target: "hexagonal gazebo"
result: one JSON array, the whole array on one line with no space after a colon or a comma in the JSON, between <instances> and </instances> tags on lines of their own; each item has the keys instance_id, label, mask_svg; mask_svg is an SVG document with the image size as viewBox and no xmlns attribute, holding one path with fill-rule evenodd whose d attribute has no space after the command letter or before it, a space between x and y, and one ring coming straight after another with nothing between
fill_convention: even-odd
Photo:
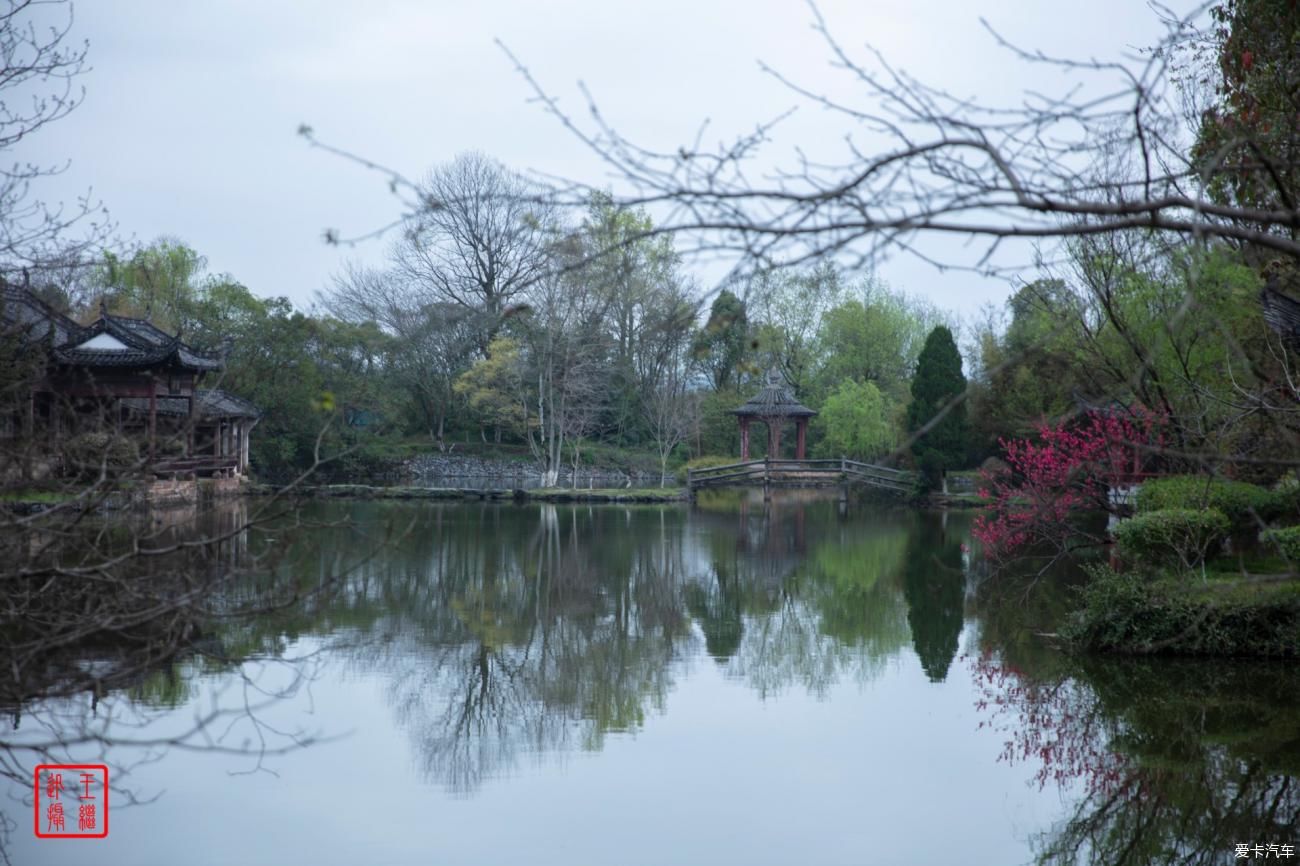
<instances>
[{"instance_id":1,"label":"hexagonal gazebo","mask_svg":"<svg viewBox=\"0 0 1300 866\"><path fill-rule=\"evenodd\" d=\"M741 434L741 461L749 460L749 426L751 421L757 420L766 425L768 432L768 443L767 454L769 458L779 458L781 429L785 422L794 420L797 431L796 459L803 460L806 456L806 433L808 420L818 413L797 402L793 390L778 369L773 368L768 372L765 386L743 405L732 411L737 416Z\"/></svg>"}]
</instances>

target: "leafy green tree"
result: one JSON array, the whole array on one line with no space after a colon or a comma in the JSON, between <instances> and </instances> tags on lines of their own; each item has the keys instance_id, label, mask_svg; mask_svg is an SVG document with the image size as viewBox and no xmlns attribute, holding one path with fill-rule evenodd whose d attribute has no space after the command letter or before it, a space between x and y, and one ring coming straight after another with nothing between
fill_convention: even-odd
<instances>
[{"instance_id":1,"label":"leafy green tree","mask_svg":"<svg viewBox=\"0 0 1300 866\"><path fill-rule=\"evenodd\" d=\"M923 474L924 483L931 488L942 484L945 472L964 464L969 447L969 426L964 398L967 382L962 370L962 360L950 330L941 324L931 331L920 354L911 387L912 401L907 410L907 430L913 437L911 449Z\"/></svg>"},{"instance_id":2,"label":"leafy green tree","mask_svg":"<svg viewBox=\"0 0 1300 866\"><path fill-rule=\"evenodd\" d=\"M610 360L607 397L603 402L613 434L620 443L640 439L647 432L642 423L649 408L645 397L658 391L665 380L678 378L699 308L679 270L679 259L669 237L652 235L653 222L645 211L615 205L608 194L599 193L592 198L587 215L573 238L585 260L573 275L574 281L591 285L602 301L604 324L609 333Z\"/></svg>"},{"instance_id":3,"label":"leafy green tree","mask_svg":"<svg viewBox=\"0 0 1300 866\"><path fill-rule=\"evenodd\" d=\"M706 325L696 336L692 349L696 362L708 377L715 391L723 391L737 383L739 369L745 357L749 335L749 328L745 303L731 291L724 288L713 301Z\"/></svg>"},{"instance_id":4,"label":"leafy green tree","mask_svg":"<svg viewBox=\"0 0 1300 866\"><path fill-rule=\"evenodd\" d=\"M735 456L739 454L739 432L736 416L731 412L745 401L739 391L727 389L707 392L701 395L695 433L688 440L694 455ZM760 445L766 440L762 437L757 438L762 441L754 443Z\"/></svg>"},{"instance_id":5,"label":"leafy green tree","mask_svg":"<svg viewBox=\"0 0 1300 866\"><path fill-rule=\"evenodd\" d=\"M318 438L338 407L335 395L326 391L320 368L309 350L316 341L315 321L295 310L286 298L262 301L262 314L251 320L241 332L232 334L231 349L220 386L256 404L263 414L250 440L250 458L256 471L263 476L281 480L314 463Z\"/></svg>"},{"instance_id":6,"label":"leafy green tree","mask_svg":"<svg viewBox=\"0 0 1300 866\"><path fill-rule=\"evenodd\" d=\"M469 406L484 426L494 428L496 441L500 442L503 430L515 435L522 435L527 420L524 388L519 343L510 338L498 336L489 344L488 357L477 362L457 379L454 386L455 392L465 398Z\"/></svg>"},{"instance_id":7,"label":"leafy green tree","mask_svg":"<svg viewBox=\"0 0 1300 866\"><path fill-rule=\"evenodd\" d=\"M893 402L880 391L874 383L845 380L826 400L813 426L821 428L823 436L816 453L825 457L846 456L862 460L875 459L893 449L896 443Z\"/></svg>"},{"instance_id":8,"label":"leafy green tree","mask_svg":"<svg viewBox=\"0 0 1300 866\"><path fill-rule=\"evenodd\" d=\"M178 239L171 237L162 237L124 258L112 252L106 252L98 277L101 290L116 313L148 318L166 331L189 330L195 319L195 306L203 292L207 262L201 255Z\"/></svg>"},{"instance_id":9,"label":"leafy green tree","mask_svg":"<svg viewBox=\"0 0 1300 866\"><path fill-rule=\"evenodd\" d=\"M990 324L977 334L979 370L972 378L970 411L973 433L982 449L995 452L999 438L1024 438L1031 435L1041 422L1061 416L1072 408L1074 391L1081 389L1080 328L1084 321L1082 299L1061 279L1041 279L1020 287L1006 304L1012 320L1001 335Z\"/></svg>"},{"instance_id":10,"label":"leafy green tree","mask_svg":"<svg viewBox=\"0 0 1300 866\"><path fill-rule=\"evenodd\" d=\"M844 287L838 270L828 262L806 271L780 269L762 272L751 282L749 312L753 327L752 337L759 370L779 369L797 394L805 394L812 383L811 379L822 361L823 347L819 335L826 312L839 304L843 298Z\"/></svg>"},{"instance_id":11,"label":"leafy green tree","mask_svg":"<svg viewBox=\"0 0 1300 866\"><path fill-rule=\"evenodd\" d=\"M924 302L914 300L877 282L869 282L863 285L862 297L846 301L829 310L823 318L819 335L820 355L825 358L820 377L828 392L841 381L849 379L860 382L874 382L881 391L900 399L905 397L907 384L928 331L941 320L938 311Z\"/></svg>"},{"instance_id":12,"label":"leafy green tree","mask_svg":"<svg viewBox=\"0 0 1300 866\"><path fill-rule=\"evenodd\" d=\"M1214 198L1221 202L1266 210L1294 210L1300 191L1300 137L1295 120L1300 97L1300 10L1291 0L1227 0L1210 9L1213 24L1196 60L1200 64L1212 63L1218 69L1196 81L1197 69L1183 79L1194 87L1214 80L1214 101L1203 114L1192 155Z\"/></svg>"}]
</instances>

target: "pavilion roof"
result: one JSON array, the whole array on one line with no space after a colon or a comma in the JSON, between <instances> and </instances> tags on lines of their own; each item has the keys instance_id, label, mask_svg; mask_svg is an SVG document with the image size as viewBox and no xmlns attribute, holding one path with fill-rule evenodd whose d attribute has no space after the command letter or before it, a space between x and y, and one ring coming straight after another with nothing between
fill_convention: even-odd
<instances>
[{"instance_id":1,"label":"pavilion roof","mask_svg":"<svg viewBox=\"0 0 1300 866\"><path fill-rule=\"evenodd\" d=\"M195 412L201 419L260 418L260 412L254 405L245 400L218 389L198 389L194 392ZM171 416L187 416L190 410L188 397L160 397L155 399L155 411L158 415ZM120 404L125 408L141 414L149 412L149 400L145 398L120 398Z\"/></svg>"},{"instance_id":2,"label":"pavilion roof","mask_svg":"<svg viewBox=\"0 0 1300 866\"><path fill-rule=\"evenodd\" d=\"M183 342L180 337L168 334L144 319L109 314L102 304L99 318L85 327L55 310L24 288L5 285L0 310L0 326L19 331L21 337L31 343L44 342L56 361L69 366L131 368L173 366L197 372L220 370L222 359L198 352ZM109 344L91 342L102 334L112 338Z\"/></svg>"},{"instance_id":3,"label":"pavilion roof","mask_svg":"<svg viewBox=\"0 0 1300 866\"><path fill-rule=\"evenodd\" d=\"M1287 342L1293 346L1300 346L1300 302L1278 291L1270 281L1261 292L1261 300L1263 307L1263 315L1265 322Z\"/></svg>"},{"instance_id":4,"label":"pavilion roof","mask_svg":"<svg viewBox=\"0 0 1300 866\"><path fill-rule=\"evenodd\" d=\"M804 417L813 416L819 413L800 403L796 398L792 389L779 370L774 368L768 372L764 387L746 402L731 412L739 416L780 417Z\"/></svg>"}]
</instances>

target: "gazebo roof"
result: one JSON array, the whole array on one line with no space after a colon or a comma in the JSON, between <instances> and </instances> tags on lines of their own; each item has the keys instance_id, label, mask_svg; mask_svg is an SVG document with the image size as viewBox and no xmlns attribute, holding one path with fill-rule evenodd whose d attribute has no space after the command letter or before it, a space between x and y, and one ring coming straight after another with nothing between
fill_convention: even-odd
<instances>
[{"instance_id":1,"label":"gazebo roof","mask_svg":"<svg viewBox=\"0 0 1300 866\"><path fill-rule=\"evenodd\" d=\"M1293 346L1300 346L1300 302L1278 291L1271 280L1261 292L1261 300L1263 307L1263 315L1265 322L1285 340Z\"/></svg>"},{"instance_id":2,"label":"gazebo roof","mask_svg":"<svg viewBox=\"0 0 1300 866\"><path fill-rule=\"evenodd\" d=\"M731 412L739 416L780 417L803 417L814 416L819 413L798 402L792 389L778 370L774 368L768 372L765 386L744 404Z\"/></svg>"}]
</instances>

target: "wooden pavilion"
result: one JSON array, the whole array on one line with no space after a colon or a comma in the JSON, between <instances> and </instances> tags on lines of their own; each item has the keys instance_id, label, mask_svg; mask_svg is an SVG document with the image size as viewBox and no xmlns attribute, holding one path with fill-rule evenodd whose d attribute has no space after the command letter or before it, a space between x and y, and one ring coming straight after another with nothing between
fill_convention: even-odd
<instances>
[{"instance_id":1,"label":"wooden pavilion","mask_svg":"<svg viewBox=\"0 0 1300 866\"><path fill-rule=\"evenodd\" d=\"M56 469L65 441L85 433L110 433L138 444L144 467L158 476L238 476L248 469L249 435L260 414L250 403L219 390L198 388L204 377L222 370L223 358L196 350L144 319L111 315L101 302L98 319L84 326L51 308L28 290L5 285L0 291L0 333L9 351L29 365L19 380L20 394L10 394L0 410L0 437L40 443L48 468Z\"/></svg>"},{"instance_id":2,"label":"wooden pavilion","mask_svg":"<svg viewBox=\"0 0 1300 866\"><path fill-rule=\"evenodd\" d=\"M768 433L767 457L774 459L779 458L782 427L791 420L796 424L796 460L806 459L806 436L808 421L818 413L799 403L792 389L779 370L773 368L768 372L764 387L744 404L733 411L738 420L741 436L741 461L749 460L749 429L751 422L756 420L765 425Z\"/></svg>"}]
</instances>

